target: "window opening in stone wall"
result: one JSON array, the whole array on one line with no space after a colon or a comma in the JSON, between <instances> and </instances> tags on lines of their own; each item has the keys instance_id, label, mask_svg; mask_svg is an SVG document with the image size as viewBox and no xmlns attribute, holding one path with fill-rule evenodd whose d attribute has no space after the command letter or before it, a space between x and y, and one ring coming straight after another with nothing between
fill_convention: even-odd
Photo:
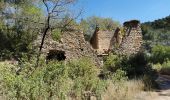
<instances>
[{"instance_id":1,"label":"window opening in stone wall","mask_svg":"<svg viewBox=\"0 0 170 100\"><path fill-rule=\"evenodd\" d=\"M50 50L48 54L47 55L46 59L49 60L53 60L62 61L66 59L65 52L66 51L56 50Z\"/></svg>"}]
</instances>

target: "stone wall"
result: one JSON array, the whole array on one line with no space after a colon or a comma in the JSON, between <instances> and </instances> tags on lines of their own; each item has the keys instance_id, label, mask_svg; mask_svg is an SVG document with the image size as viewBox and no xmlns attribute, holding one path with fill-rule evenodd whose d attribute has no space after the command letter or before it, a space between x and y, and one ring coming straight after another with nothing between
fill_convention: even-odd
<instances>
[{"instance_id":1,"label":"stone wall","mask_svg":"<svg viewBox=\"0 0 170 100\"><path fill-rule=\"evenodd\" d=\"M110 51L114 50L117 53L125 55L129 55L134 54L140 51L142 43L142 34L140 22L136 20L130 20L132 21L125 22L123 25L123 32L121 32L120 28L118 28L114 31L102 31L98 28L97 30L99 31L95 31L92 38L91 37L91 41L94 41L91 44L94 49L98 49L97 50L98 55L107 55ZM94 48L94 46L92 45L97 45L95 46L99 48ZM98 43L97 44L92 44L94 43Z\"/></svg>"},{"instance_id":2,"label":"stone wall","mask_svg":"<svg viewBox=\"0 0 170 100\"><path fill-rule=\"evenodd\" d=\"M99 49L99 43L97 42L99 42L98 38L99 40L98 35L99 31L99 27L97 25L94 33L91 39L90 38L90 43L93 49Z\"/></svg>"},{"instance_id":3,"label":"stone wall","mask_svg":"<svg viewBox=\"0 0 170 100\"><path fill-rule=\"evenodd\" d=\"M63 33L61 38L58 42L53 40L51 37L51 35L49 34L46 36L44 46L43 44L42 53L47 56L49 56L47 55L51 52L49 51L60 51L64 52L66 59L64 60L68 61L72 59L79 59L81 57L88 57L92 58L92 59L98 67L99 65L100 67L100 62L98 58L97 59L97 55L96 53L88 42L85 41L83 33L79 31L74 30L74 31L69 32L65 32ZM35 44L39 44L36 46L40 45L40 40L41 42L42 35L39 35L38 39L36 40Z\"/></svg>"},{"instance_id":4,"label":"stone wall","mask_svg":"<svg viewBox=\"0 0 170 100\"><path fill-rule=\"evenodd\" d=\"M142 42L143 42L142 39L142 32L140 22L136 20L133 20L126 22L122 25L125 25L123 26L124 28L124 36L122 40L122 42L119 47L116 51L117 52L124 55L128 55L135 54L141 50Z\"/></svg>"},{"instance_id":5,"label":"stone wall","mask_svg":"<svg viewBox=\"0 0 170 100\"><path fill-rule=\"evenodd\" d=\"M123 39L121 31L119 27L117 27L112 38L110 42L109 50L113 50L115 48L119 47L122 41L122 37Z\"/></svg>"},{"instance_id":6,"label":"stone wall","mask_svg":"<svg viewBox=\"0 0 170 100\"><path fill-rule=\"evenodd\" d=\"M92 58L93 62L95 62L97 66L100 66L101 64L101 60L98 60L102 57L100 56L108 55L108 53L112 50L120 54L127 55L135 54L136 53L140 51L142 43L142 33L141 29L140 22L136 20L131 20L133 21L125 22L123 27L124 29L124 33L122 36L121 30L117 28L115 32L113 31L103 31L99 30L99 27L96 27L96 31L94 32L93 36L90 41L90 43L86 42L84 38L83 32L78 31L74 30L65 32L62 34L61 38L58 42L53 40L51 36L51 34L48 34L45 39L45 42L42 49L42 53L48 57L46 58L50 58L54 57L58 59L60 60L64 60L68 61L72 59L78 59L81 57L88 57ZM42 34L40 34L35 42L36 45L34 46L39 47L41 42L42 36ZM115 47L115 44L118 44L117 47ZM57 54L60 53L62 54ZM61 58L58 57L63 57Z\"/></svg>"},{"instance_id":7,"label":"stone wall","mask_svg":"<svg viewBox=\"0 0 170 100\"><path fill-rule=\"evenodd\" d=\"M109 50L110 44L110 42L114 34L114 31L99 31L98 36L99 40L97 41L99 41L99 45L98 54L100 55L107 54Z\"/></svg>"},{"instance_id":8,"label":"stone wall","mask_svg":"<svg viewBox=\"0 0 170 100\"><path fill-rule=\"evenodd\" d=\"M95 49L96 50L98 55L103 55L107 54L108 51L110 46L110 42L114 34L114 31L103 31L99 29L101 28L97 27L97 32L96 29L90 41L90 43L94 50ZM95 47L93 46L96 45ZM92 41L94 42L91 42ZM96 47L98 48L95 48Z\"/></svg>"}]
</instances>

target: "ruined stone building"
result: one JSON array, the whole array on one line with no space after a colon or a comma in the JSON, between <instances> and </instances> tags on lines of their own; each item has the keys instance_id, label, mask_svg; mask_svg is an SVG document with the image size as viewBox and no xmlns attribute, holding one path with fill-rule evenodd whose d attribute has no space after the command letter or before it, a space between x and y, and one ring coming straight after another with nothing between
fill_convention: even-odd
<instances>
[{"instance_id":1,"label":"ruined stone building","mask_svg":"<svg viewBox=\"0 0 170 100\"><path fill-rule=\"evenodd\" d=\"M125 22L123 25L123 33L120 28L118 28L114 31L105 31L99 30L101 29L97 27L90 41L91 44L93 48L97 51L98 55L109 55L107 54L111 51L113 51L120 54L129 55L137 53L140 49L142 44L142 33L141 29L140 22L136 20L130 20L132 21Z\"/></svg>"},{"instance_id":2,"label":"ruined stone building","mask_svg":"<svg viewBox=\"0 0 170 100\"><path fill-rule=\"evenodd\" d=\"M90 41L90 43L86 41L82 32L75 30L64 32L63 32L61 37L59 41L54 41L50 33L46 36L44 44L42 49L42 53L45 55L47 60L53 59L61 61L63 60L68 61L74 59L78 59L82 57L87 57L91 58L96 65L99 66L101 65L101 56L106 56L108 55L110 51L114 51L120 54L124 54L128 55L137 53L140 50L142 42L142 36L141 27L139 21L135 20L131 20L133 21L125 22L123 27L123 31L119 28L113 31L104 31L100 30L100 27L96 27L96 29ZM40 34L35 42L36 45L35 46L39 47L41 42L42 36Z\"/></svg>"},{"instance_id":3,"label":"ruined stone building","mask_svg":"<svg viewBox=\"0 0 170 100\"><path fill-rule=\"evenodd\" d=\"M83 32L78 31L76 30L72 30L74 31L64 32L63 32L60 40L58 41L54 41L51 36L51 34L48 34L45 39L44 46L43 44L42 52L47 58L47 60L50 59L48 60L52 59L61 61L62 60L68 61L74 59L78 59L82 57L90 57L97 66L101 65L100 64L100 62L98 58L96 53L91 46L87 41L85 41L84 37ZM35 44L39 44L36 46L39 46L42 38L42 35L39 35L38 39L37 39Z\"/></svg>"}]
</instances>

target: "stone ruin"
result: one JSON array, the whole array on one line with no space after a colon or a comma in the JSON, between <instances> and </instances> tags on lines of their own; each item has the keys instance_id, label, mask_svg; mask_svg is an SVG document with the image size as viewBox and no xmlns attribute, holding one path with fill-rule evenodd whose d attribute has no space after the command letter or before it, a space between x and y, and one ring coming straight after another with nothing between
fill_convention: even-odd
<instances>
[{"instance_id":1,"label":"stone ruin","mask_svg":"<svg viewBox=\"0 0 170 100\"><path fill-rule=\"evenodd\" d=\"M140 22L137 20L132 20L128 22L126 22L123 24L124 30L124 37L122 38L122 42L117 50L118 53L125 55L129 55L138 53L142 48L142 42L143 44L142 35L141 25Z\"/></svg>"},{"instance_id":2,"label":"stone ruin","mask_svg":"<svg viewBox=\"0 0 170 100\"><path fill-rule=\"evenodd\" d=\"M98 56L101 55L102 56L107 55L109 47L110 47L110 43L112 36L113 38L114 32L115 31L104 31L100 30L100 28L101 27L97 26L95 31L90 41L91 46L92 44L93 49L97 51Z\"/></svg>"},{"instance_id":3,"label":"stone ruin","mask_svg":"<svg viewBox=\"0 0 170 100\"><path fill-rule=\"evenodd\" d=\"M59 41L54 41L52 38L50 33L46 36L44 44L42 49L42 53L46 56L46 60L56 60L61 61L63 60L68 61L74 59L79 59L81 57L89 57L95 62L96 66L100 66L100 62L98 58L96 53L91 46L87 41L85 41L84 37L83 32L75 30L71 30L73 31L69 31L63 32L61 37ZM38 38L35 43L37 47L40 46L41 38L42 40L42 35L39 35Z\"/></svg>"},{"instance_id":4,"label":"stone ruin","mask_svg":"<svg viewBox=\"0 0 170 100\"><path fill-rule=\"evenodd\" d=\"M64 60L67 61L74 59L78 59L81 57L88 57L92 58L93 62L95 62L96 66L100 66L102 63L102 57L108 55L110 51L114 51L117 53L125 55L129 55L137 53L140 49L142 44L142 33L141 29L140 22L136 20L131 20L133 21L125 22L123 28L123 33L120 28L118 28L113 31L101 31L99 27L97 26L95 31L90 41L90 43L86 41L85 40L83 33L83 32L75 30L63 32L60 40L58 41L54 41L52 38L50 33L46 36L44 44L42 49L42 53L45 55L47 60L51 60L52 59L60 61ZM40 34L34 44L36 44L35 46L39 47L42 37Z\"/></svg>"},{"instance_id":5,"label":"stone ruin","mask_svg":"<svg viewBox=\"0 0 170 100\"><path fill-rule=\"evenodd\" d=\"M140 23L138 20L130 20L132 21L125 22L123 25L123 33L120 28L115 29L115 31L102 31L98 28L100 27L96 27L96 29L90 41L90 43L95 50L96 50L98 55L100 56L108 55L110 51L113 51L119 54L126 55L136 54L136 53L140 51L142 43L142 33Z\"/></svg>"}]
</instances>

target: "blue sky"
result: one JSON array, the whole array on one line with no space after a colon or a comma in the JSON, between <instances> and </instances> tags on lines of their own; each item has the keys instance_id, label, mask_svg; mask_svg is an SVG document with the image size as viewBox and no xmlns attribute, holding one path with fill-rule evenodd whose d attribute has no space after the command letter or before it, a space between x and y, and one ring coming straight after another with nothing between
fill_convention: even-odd
<instances>
[{"instance_id":1,"label":"blue sky","mask_svg":"<svg viewBox=\"0 0 170 100\"><path fill-rule=\"evenodd\" d=\"M151 21L168 16L169 14L170 16L170 0L79 0L79 3L82 8L83 6L84 12L81 17L81 18L85 18L91 16L97 16L102 17L111 18L114 20L118 21L122 23L125 21L133 19L137 19L141 21L142 22Z\"/></svg>"}]
</instances>

